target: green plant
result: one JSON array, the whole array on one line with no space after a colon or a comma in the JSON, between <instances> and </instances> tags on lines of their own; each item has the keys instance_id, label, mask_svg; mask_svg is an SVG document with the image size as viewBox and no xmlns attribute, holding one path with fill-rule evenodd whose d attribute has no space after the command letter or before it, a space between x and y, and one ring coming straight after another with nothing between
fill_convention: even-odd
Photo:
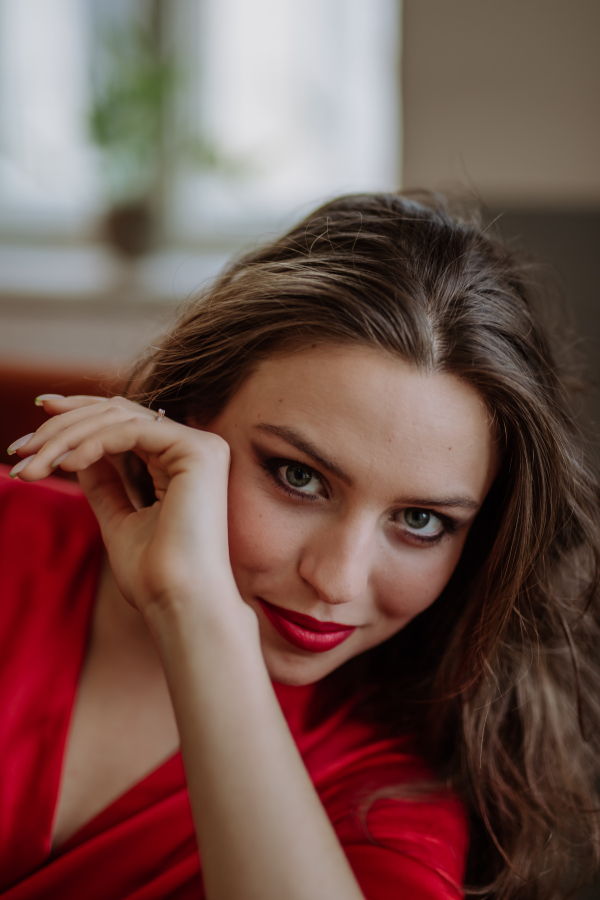
<instances>
[{"instance_id":1,"label":"green plant","mask_svg":"<svg viewBox=\"0 0 600 900\"><path fill-rule=\"evenodd\" d=\"M102 54L103 70L95 80L95 90L89 119L92 138L102 151L107 191L112 202L129 202L150 196L156 189L162 162L165 115L177 82L173 61L162 57L157 37L147 22L132 20L124 25L112 28L105 33L102 40Z\"/></svg>"}]
</instances>

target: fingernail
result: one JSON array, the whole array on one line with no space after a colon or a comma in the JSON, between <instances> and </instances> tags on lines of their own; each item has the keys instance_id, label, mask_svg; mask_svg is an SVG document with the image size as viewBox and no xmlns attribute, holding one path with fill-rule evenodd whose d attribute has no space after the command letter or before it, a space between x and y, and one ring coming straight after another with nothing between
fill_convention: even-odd
<instances>
[{"instance_id":1,"label":"fingernail","mask_svg":"<svg viewBox=\"0 0 600 900\"><path fill-rule=\"evenodd\" d=\"M22 460L12 468L9 474L11 478L15 478L35 457L35 454Z\"/></svg>"},{"instance_id":2,"label":"fingernail","mask_svg":"<svg viewBox=\"0 0 600 900\"><path fill-rule=\"evenodd\" d=\"M51 467L54 468L58 467L73 451L71 450L64 453L58 457L55 461L51 463Z\"/></svg>"},{"instance_id":3,"label":"fingernail","mask_svg":"<svg viewBox=\"0 0 600 900\"><path fill-rule=\"evenodd\" d=\"M12 455L19 449L27 444L32 437L33 437L34 433L30 433L20 438L11 444L7 449L8 455Z\"/></svg>"},{"instance_id":4,"label":"fingernail","mask_svg":"<svg viewBox=\"0 0 600 900\"><path fill-rule=\"evenodd\" d=\"M64 395L51 393L47 393L39 395L35 398L34 402L36 406L42 406L45 401L55 399L60 399L64 398Z\"/></svg>"}]
</instances>

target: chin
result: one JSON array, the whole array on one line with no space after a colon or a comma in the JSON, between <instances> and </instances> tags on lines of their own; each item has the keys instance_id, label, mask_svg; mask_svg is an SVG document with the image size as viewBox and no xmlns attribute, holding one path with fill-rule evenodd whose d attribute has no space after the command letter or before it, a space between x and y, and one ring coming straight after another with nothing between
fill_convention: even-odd
<instances>
[{"instance_id":1,"label":"chin","mask_svg":"<svg viewBox=\"0 0 600 900\"><path fill-rule=\"evenodd\" d=\"M331 660L327 666L325 660L312 658L263 647L263 653L266 665L270 678L278 683L290 686L305 686L320 681L343 663L334 664Z\"/></svg>"}]
</instances>

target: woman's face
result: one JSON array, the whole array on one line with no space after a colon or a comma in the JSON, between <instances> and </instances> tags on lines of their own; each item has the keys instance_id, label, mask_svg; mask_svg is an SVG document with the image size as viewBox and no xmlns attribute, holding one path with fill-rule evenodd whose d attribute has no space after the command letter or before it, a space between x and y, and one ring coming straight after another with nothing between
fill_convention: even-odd
<instances>
[{"instance_id":1,"label":"woman's face","mask_svg":"<svg viewBox=\"0 0 600 900\"><path fill-rule=\"evenodd\" d=\"M327 345L264 361L209 427L230 444L229 525L231 564L242 597L258 615L263 653L272 679L289 684L306 684L319 680L350 658L390 638L438 597L456 566L470 528L497 471L496 452L486 409L478 394L464 382L448 374L426 374L379 350Z\"/></svg>"}]
</instances>

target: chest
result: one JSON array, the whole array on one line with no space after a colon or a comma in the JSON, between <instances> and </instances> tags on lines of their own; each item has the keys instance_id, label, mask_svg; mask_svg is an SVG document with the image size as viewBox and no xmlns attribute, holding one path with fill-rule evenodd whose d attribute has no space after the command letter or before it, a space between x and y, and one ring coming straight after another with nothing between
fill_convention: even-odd
<instances>
[{"instance_id":1,"label":"chest","mask_svg":"<svg viewBox=\"0 0 600 900\"><path fill-rule=\"evenodd\" d=\"M93 641L80 678L63 758L59 793L52 830L52 846L57 848L86 823L175 752L179 743L177 728L165 678L158 661L135 646L120 646L115 650Z\"/></svg>"}]
</instances>

